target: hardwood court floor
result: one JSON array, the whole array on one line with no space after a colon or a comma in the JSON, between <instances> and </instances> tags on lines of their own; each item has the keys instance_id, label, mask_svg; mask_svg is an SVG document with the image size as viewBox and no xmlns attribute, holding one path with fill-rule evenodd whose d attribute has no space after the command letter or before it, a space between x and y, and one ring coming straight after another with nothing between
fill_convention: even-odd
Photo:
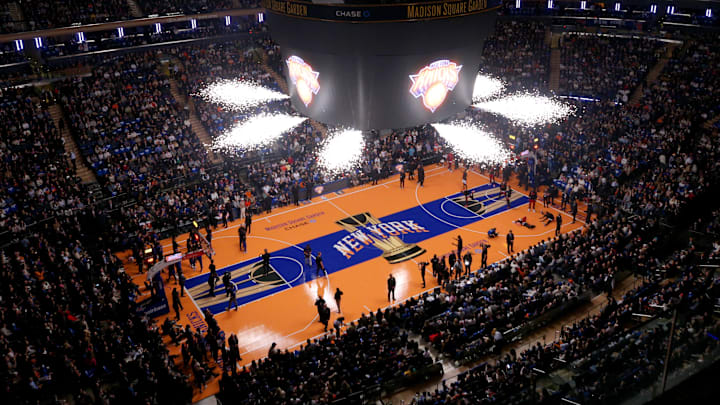
<instances>
[{"instance_id":1,"label":"hardwood court floor","mask_svg":"<svg viewBox=\"0 0 720 405\"><path fill-rule=\"evenodd\" d=\"M374 186L366 185L316 197L309 204L278 209L269 214L254 216L246 254L239 250L237 232L240 220L213 231L214 260L219 274L232 270L238 286L249 286L245 295L247 302L238 309L225 312L226 299L211 300L205 291L209 260L204 259L204 272L193 271L186 261L181 264L195 299L187 292L182 300L181 324L204 328L200 307L210 307L225 334L237 333L244 365L264 357L273 341L282 349L294 348L323 333L314 302L319 295L323 296L332 311L330 325L340 315L350 322L369 312L388 306L386 283L389 272L397 279L396 302L435 288L436 284L429 269L426 277L427 287L423 288L417 262L429 261L433 254L444 255L451 253L456 236L461 235L465 246L473 252L473 269L479 268L480 256L475 251L482 240L491 243L488 263L507 258L505 236L510 228L516 236L515 251L520 251L540 241L554 236L555 223L546 226L540 221L542 204L538 203L537 212L528 212L527 199L516 183L512 210L500 199L494 199L496 189L490 187L487 177L475 171L468 172L468 187L477 188L476 199L487 197L484 203L487 211L475 213L445 197L459 194L462 183L462 170L449 171L443 167L427 166L425 186L420 188L415 181L406 180L406 187L400 190L397 175ZM425 253L400 263L390 264L376 245L356 246L350 259L333 246L350 233L335 222L365 212L388 223L410 221L428 232L397 232L404 241L417 244ZM273 256L274 287L262 291L264 281L243 262L255 260L266 248ZM317 277L314 269L297 262L305 243L309 241L315 251L321 248L329 274ZM583 227L582 221L572 222L571 216L563 212L563 233ZM196 392L195 401L218 392L217 381L213 381L204 392ZM129 263L126 267L140 286L145 276L137 274L137 266ZM524 215L537 228L531 229L511 223ZM344 292L339 315L333 297L336 287ZM501 236L489 240L486 231L495 227ZM176 285L173 280L165 285L168 298ZM168 345L172 354L179 354L179 346ZM287 280L289 271L299 274L295 280ZM177 241L184 247L187 235L181 235ZM165 252L170 253L170 240L164 240ZM555 214L561 213L556 208L549 208ZM126 260L129 252L119 255ZM218 297L224 296L219 285ZM171 308L170 318L176 316Z\"/></svg>"}]
</instances>

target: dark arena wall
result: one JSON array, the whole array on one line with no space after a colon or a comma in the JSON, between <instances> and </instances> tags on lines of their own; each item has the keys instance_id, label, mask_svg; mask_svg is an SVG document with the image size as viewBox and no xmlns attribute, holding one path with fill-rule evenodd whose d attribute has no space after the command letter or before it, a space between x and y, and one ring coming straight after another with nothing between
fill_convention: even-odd
<instances>
[{"instance_id":1,"label":"dark arena wall","mask_svg":"<svg viewBox=\"0 0 720 405\"><path fill-rule=\"evenodd\" d=\"M498 4L484 0L382 5L324 5L301 2L271 0L264 3L272 37L280 44L283 55L285 72L293 105L299 112L324 123L364 130L408 127L439 121L463 110L471 103L474 82L478 69L484 41L494 28Z\"/></svg>"}]
</instances>

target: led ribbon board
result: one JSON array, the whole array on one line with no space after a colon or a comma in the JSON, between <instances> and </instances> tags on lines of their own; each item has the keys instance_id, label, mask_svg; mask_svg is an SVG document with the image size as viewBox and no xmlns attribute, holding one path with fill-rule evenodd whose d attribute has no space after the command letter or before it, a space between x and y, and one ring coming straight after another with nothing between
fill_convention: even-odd
<instances>
[{"instance_id":1,"label":"led ribbon board","mask_svg":"<svg viewBox=\"0 0 720 405\"><path fill-rule=\"evenodd\" d=\"M463 66L447 60L438 60L424 67L414 75L408 75L413 84L408 91L416 98L422 97L423 105L429 110L434 113L436 109L442 105L446 98L448 93L454 89L459 80L459 73Z\"/></svg>"},{"instance_id":2,"label":"led ribbon board","mask_svg":"<svg viewBox=\"0 0 720 405\"><path fill-rule=\"evenodd\" d=\"M413 21L455 18L497 10L500 6L499 0L461 0L439 1L403 1L391 4L318 4L310 1L296 0L261 0L261 6L270 13L301 19L338 22L365 23Z\"/></svg>"},{"instance_id":3,"label":"led ribbon board","mask_svg":"<svg viewBox=\"0 0 720 405\"><path fill-rule=\"evenodd\" d=\"M318 79L319 75L319 72L313 70L312 66L307 63L300 57L294 55L289 57L286 61L288 67L290 80L296 88L299 97L307 108L313 100L313 96L318 94L320 87Z\"/></svg>"},{"instance_id":4,"label":"led ribbon board","mask_svg":"<svg viewBox=\"0 0 720 405\"><path fill-rule=\"evenodd\" d=\"M333 14L333 22L290 16L282 12L268 12L267 19L272 37L280 46L284 73L293 105L300 113L322 123L338 128L352 128L363 131L377 129L407 128L441 121L462 112L472 104L473 87L482 58L479 52L485 39L493 32L497 15L491 12L472 13L451 17L452 21L443 17L434 19L439 10L444 10L444 4L423 3L418 6L432 5L432 12L418 11L418 15L431 16L421 24L404 22L375 24L362 24L353 19L346 22ZM347 15L345 8L371 12L367 20L373 20L376 11L385 13L402 5L400 17L407 18L409 4L413 5L412 16L416 17L414 2L373 7L358 6L336 7L324 7ZM469 5L463 8L448 1L447 10L472 9ZM309 12L316 4L302 2ZM363 12L353 13L358 19L362 19ZM318 92L314 94L309 84L313 84ZM381 21L396 21L384 16Z\"/></svg>"}]
</instances>

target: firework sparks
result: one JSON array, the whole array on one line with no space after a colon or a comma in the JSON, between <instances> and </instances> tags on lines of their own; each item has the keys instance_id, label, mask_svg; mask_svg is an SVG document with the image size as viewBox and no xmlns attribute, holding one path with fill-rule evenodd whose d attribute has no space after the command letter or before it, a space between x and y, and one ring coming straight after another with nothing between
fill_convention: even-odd
<instances>
[{"instance_id":1,"label":"firework sparks","mask_svg":"<svg viewBox=\"0 0 720 405\"><path fill-rule=\"evenodd\" d=\"M196 95L209 102L216 103L233 110L239 110L267 103L267 102L281 100L289 98L289 96L273 90L267 87L251 81L239 80L221 80L210 85L199 91Z\"/></svg>"},{"instance_id":2,"label":"firework sparks","mask_svg":"<svg viewBox=\"0 0 720 405\"><path fill-rule=\"evenodd\" d=\"M502 143L485 130L474 124L466 122L458 122L460 123L442 124L438 123L432 125L460 157L476 163L495 164L502 164L513 155L504 147Z\"/></svg>"},{"instance_id":3,"label":"firework sparks","mask_svg":"<svg viewBox=\"0 0 720 405\"><path fill-rule=\"evenodd\" d=\"M472 105L473 107L503 116L517 124L523 126L533 126L552 122L556 122L574 112L573 106L562 103L552 98L528 93L522 93L491 100Z\"/></svg>"},{"instance_id":4,"label":"firework sparks","mask_svg":"<svg viewBox=\"0 0 720 405\"><path fill-rule=\"evenodd\" d=\"M318 160L319 166L329 173L335 174L339 174L350 169L358 164L362 155L364 144L364 140L361 131L355 130L340 130L332 133L324 142L319 153Z\"/></svg>"},{"instance_id":5,"label":"firework sparks","mask_svg":"<svg viewBox=\"0 0 720 405\"><path fill-rule=\"evenodd\" d=\"M275 141L285 133L298 125L308 118L278 113L276 114L258 114L235 126L228 131L217 138L211 146L213 150L228 152L234 152L238 150L249 150L258 148L269 144Z\"/></svg>"},{"instance_id":6,"label":"firework sparks","mask_svg":"<svg viewBox=\"0 0 720 405\"><path fill-rule=\"evenodd\" d=\"M506 86L504 82L491 76L480 73L479 72L475 80L472 100L476 103L497 95L504 91Z\"/></svg>"}]
</instances>

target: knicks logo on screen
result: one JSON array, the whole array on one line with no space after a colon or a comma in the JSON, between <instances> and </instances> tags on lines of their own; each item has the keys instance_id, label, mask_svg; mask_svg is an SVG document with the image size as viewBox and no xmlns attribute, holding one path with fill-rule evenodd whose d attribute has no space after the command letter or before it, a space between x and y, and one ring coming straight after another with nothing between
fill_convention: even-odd
<instances>
[{"instance_id":1,"label":"knicks logo on screen","mask_svg":"<svg viewBox=\"0 0 720 405\"><path fill-rule=\"evenodd\" d=\"M446 98L448 92L453 90L459 81L459 73L462 66L448 60L438 60L424 67L414 75L409 75L412 85L409 91L416 99L421 97L425 107L432 112L442 105Z\"/></svg>"},{"instance_id":2,"label":"knicks logo on screen","mask_svg":"<svg viewBox=\"0 0 720 405\"><path fill-rule=\"evenodd\" d=\"M318 80L319 72L313 70L312 66L307 63L300 57L294 55L289 57L286 61L288 68L290 79L297 91L299 97L307 108L312 101L313 96L317 94L320 88L320 85Z\"/></svg>"}]
</instances>

